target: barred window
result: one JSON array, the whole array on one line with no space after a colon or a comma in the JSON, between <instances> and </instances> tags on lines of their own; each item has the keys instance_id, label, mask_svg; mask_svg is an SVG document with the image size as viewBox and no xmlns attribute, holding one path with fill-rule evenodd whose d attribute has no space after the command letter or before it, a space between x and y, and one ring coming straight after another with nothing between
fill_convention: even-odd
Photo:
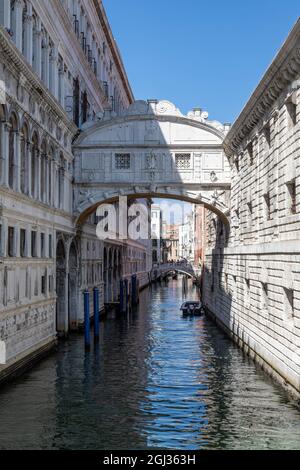
<instances>
[{"instance_id":1,"label":"barred window","mask_svg":"<svg viewBox=\"0 0 300 470\"><path fill-rule=\"evenodd\" d=\"M115 168L118 169L130 169L130 154L115 154Z\"/></svg>"},{"instance_id":2,"label":"barred window","mask_svg":"<svg viewBox=\"0 0 300 470\"><path fill-rule=\"evenodd\" d=\"M190 169L191 167L191 154L176 154L175 157L176 168L181 169Z\"/></svg>"}]
</instances>

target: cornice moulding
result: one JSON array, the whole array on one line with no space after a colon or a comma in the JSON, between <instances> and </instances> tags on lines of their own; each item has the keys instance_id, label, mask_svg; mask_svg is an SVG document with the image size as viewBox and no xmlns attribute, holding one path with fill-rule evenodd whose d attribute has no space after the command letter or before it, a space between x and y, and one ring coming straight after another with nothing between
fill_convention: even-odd
<instances>
[{"instance_id":1,"label":"cornice moulding","mask_svg":"<svg viewBox=\"0 0 300 470\"><path fill-rule=\"evenodd\" d=\"M74 136L78 131L77 126L69 118L61 107L46 88L42 82L32 70L11 40L8 34L4 28L0 25L0 47L6 55L13 63L17 68L19 72L23 74L32 90L37 94L39 94L48 104L54 116L56 116Z\"/></svg>"}]
</instances>

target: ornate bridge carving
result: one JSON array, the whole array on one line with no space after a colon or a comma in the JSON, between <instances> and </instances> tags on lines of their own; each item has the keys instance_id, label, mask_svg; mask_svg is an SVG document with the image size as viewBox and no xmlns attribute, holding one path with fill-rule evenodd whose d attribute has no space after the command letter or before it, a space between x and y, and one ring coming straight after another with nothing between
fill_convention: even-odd
<instances>
[{"instance_id":1,"label":"ornate bridge carving","mask_svg":"<svg viewBox=\"0 0 300 470\"><path fill-rule=\"evenodd\" d=\"M175 106L167 101L137 101L126 110L122 116L116 117L112 114L100 116L98 123L87 123L84 130L74 145L75 161L75 210L80 224L103 202L115 202L121 195L133 198L157 197L178 199L201 204L215 212L227 223L229 214L230 170L228 161L223 151L222 144L228 129L217 121L207 121L208 114L196 109L184 117Z\"/></svg>"}]
</instances>

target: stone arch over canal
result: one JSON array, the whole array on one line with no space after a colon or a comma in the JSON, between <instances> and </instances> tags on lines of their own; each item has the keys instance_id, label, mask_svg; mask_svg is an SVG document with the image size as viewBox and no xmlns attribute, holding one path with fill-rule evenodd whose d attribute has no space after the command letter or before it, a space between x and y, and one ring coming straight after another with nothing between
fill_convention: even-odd
<instances>
[{"instance_id":1,"label":"stone arch over canal","mask_svg":"<svg viewBox=\"0 0 300 470\"><path fill-rule=\"evenodd\" d=\"M147 198L157 198L172 199L201 204L206 208L217 214L224 223L228 225L230 217L229 205L230 191L230 166L223 149L223 141L229 128L216 121L208 121L208 114L196 108L185 116L169 101L136 101L120 116L102 115L97 123L87 123L84 130L74 144L75 166L74 193L74 209L78 225L82 225L100 204L117 202L120 196L126 196L130 199Z\"/></svg>"}]
</instances>

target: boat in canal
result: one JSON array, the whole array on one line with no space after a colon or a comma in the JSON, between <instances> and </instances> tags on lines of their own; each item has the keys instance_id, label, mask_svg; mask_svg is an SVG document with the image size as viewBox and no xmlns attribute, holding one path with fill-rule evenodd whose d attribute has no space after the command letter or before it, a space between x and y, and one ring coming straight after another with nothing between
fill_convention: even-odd
<instances>
[{"instance_id":1,"label":"boat in canal","mask_svg":"<svg viewBox=\"0 0 300 470\"><path fill-rule=\"evenodd\" d=\"M182 311L183 316L202 316L205 312L204 313L204 308L201 302L197 301L187 301L183 303L180 310Z\"/></svg>"}]
</instances>

